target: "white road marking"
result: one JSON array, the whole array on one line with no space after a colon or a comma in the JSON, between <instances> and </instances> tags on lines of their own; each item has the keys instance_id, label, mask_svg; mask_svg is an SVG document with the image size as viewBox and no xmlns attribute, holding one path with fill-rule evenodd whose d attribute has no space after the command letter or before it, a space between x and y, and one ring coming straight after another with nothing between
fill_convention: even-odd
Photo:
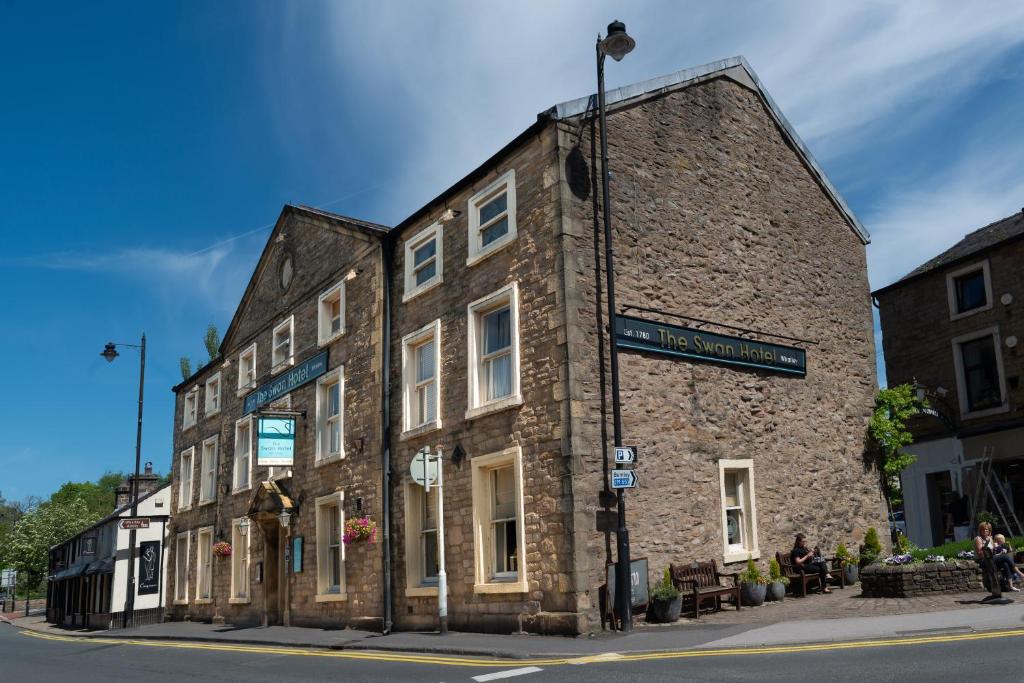
<instances>
[{"instance_id":1,"label":"white road marking","mask_svg":"<svg viewBox=\"0 0 1024 683\"><path fill-rule=\"evenodd\" d=\"M540 667L532 666L521 668L508 670L475 676L472 678L479 683L518 676L542 671Z\"/></svg>"}]
</instances>

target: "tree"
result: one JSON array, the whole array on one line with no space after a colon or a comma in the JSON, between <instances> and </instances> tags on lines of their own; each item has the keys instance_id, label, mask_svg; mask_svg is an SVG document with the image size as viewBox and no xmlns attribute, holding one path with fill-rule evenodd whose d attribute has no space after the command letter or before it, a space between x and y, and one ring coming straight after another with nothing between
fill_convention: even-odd
<instances>
[{"instance_id":1,"label":"tree","mask_svg":"<svg viewBox=\"0 0 1024 683\"><path fill-rule=\"evenodd\" d=\"M883 487L890 508L902 504L902 493L900 483L900 475L904 469L916 461L916 456L903 450L907 446L913 443L913 435L906 427L907 421L921 412L928 404L926 400L917 398L915 386L908 384L904 384L880 390L876 398L876 403L869 425L869 433L878 453Z\"/></svg>"},{"instance_id":2,"label":"tree","mask_svg":"<svg viewBox=\"0 0 1024 683\"><path fill-rule=\"evenodd\" d=\"M0 553L7 542L17 521L23 516L24 512L23 504L12 501L7 501L0 493ZM0 561L0 568L4 564Z\"/></svg>"},{"instance_id":3,"label":"tree","mask_svg":"<svg viewBox=\"0 0 1024 683\"><path fill-rule=\"evenodd\" d=\"M66 505L76 498L80 498L85 502L90 514L99 518L110 514L115 508L116 488L127 478L127 474L116 472L105 472L96 482L66 482L48 499L51 504Z\"/></svg>"},{"instance_id":4,"label":"tree","mask_svg":"<svg viewBox=\"0 0 1024 683\"><path fill-rule=\"evenodd\" d=\"M27 580L27 586L37 586L48 571L49 548L74 535L99 519L90 513L86 502L79 497L66 502L56 503L49 502L39 505L19 519L3 551L4 557L0 559L0 563L14 569Z\"/></svg>"},{"instance_id":5,"label":"tree","mask_svg":"<svg viewBox=\"0 0 1024 683\"><path fill-rule=\"evenodd\" d=\"M179 366L183 381L187 380L192 374L191 367L191 360L187 357L181 357L179 360Z\"/></svg>"},{"instance_id":6,"label":"tree","mask_svg":"<svg viewBox=\"0 0 1024 683\"><path fill-rule=\"evenodd\" d=\"M218 329L215 325L210 324L207 329L204 339L204 343L210 360L212 362L219 352L220 340Z\"/></svg>"}]
</instances>

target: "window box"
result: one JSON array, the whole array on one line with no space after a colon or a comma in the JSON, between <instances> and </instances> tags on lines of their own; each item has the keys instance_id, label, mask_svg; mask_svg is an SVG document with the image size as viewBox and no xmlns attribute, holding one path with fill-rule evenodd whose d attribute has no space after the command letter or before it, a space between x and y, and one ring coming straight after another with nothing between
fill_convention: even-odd
<instances>
[{"instance_id":1,"label":"window box","mask_svg":"<svg viewBox=\"0 0 1024 683\"><path fill-rule=\"evenodd\" d=\"M402 338L403 425L402 439L408 438L441 428L440 411L441 324L439 319Z\"/></svg>"},{"instance_id":2,"label":"window box","mask_svg":"<svg viewBox=\"0 0 1024 683\"><path fill-rule=\"evenodd\" d=\"M485 188L471 197L468 203L468 251L467 266L471 266L498 251L515 240L517 235L516 218L516 203L515 170L510 170Z\"/></svg>"},{"instance_id":3,"label":"window box","mask_svg":"<svg viewBox=\"0 0 1024 683\"><path fill-rule=\"evenodd\" d=\"M468 305L467 339L468 343L468 408L465 419L472 419L481 415L516 406L522 403L520 388L520 349L517 283L513 283Z\"/></svg>"},{"instance_id":4,"label":"window box","mask_svg":"<svg viewBox=\"0 0 1024 683\"><path fill-rule=\"evenodd\" d=\"M417 234L405 242L404 253L404 290L402 302L406 302L443 282L443 226L439 223L435 223Z\"/></svg>"},{"instance_id":5,"label":"window box","mask_svg":"<svg viewBox=\"0 0 1024 683\"><path fill-rule=\"evenodd\" d=\"M318 301L318 345L323 346L344 334L345 330L345 282L341 281L319 296Z\"/></svg>"},{"instance_id":6,"label":"window box","mask_svg":"<svg viewBox=\"0 0 1024 683\"><path fill-rule=\"evenodd\" d=\"M294 316L290 316L273 328L272 336L272 351L271 374L278 373L294 364Z\"/></svg>"},{"instance_id":7,"label":"window box","mask_svg":"<svg viewBox=\"0 0 1024 683\"><path fill-rule=\"evenodd\" d=\"M520 447L516 446L502 452L471 458L475 572L474 593L524 593L529 591L526 578L524 509L522 487L522 460Z\"/></svg>"}]
</instances>

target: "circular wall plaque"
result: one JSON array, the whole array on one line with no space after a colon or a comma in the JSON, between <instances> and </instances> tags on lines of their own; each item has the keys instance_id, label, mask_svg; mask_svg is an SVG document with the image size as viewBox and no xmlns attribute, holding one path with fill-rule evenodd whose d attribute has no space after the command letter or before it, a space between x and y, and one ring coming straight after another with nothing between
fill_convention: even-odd
<instances>
[{"instance_id":1,"label":"circular wall plaque","mask_svg":"<svg viewBox=\"0 0 1024 683\"><path fill-rule=\"evenodd\" d=\"M291 254L286 254L280 266L280 283L283 290L287 290L293 280L294 270L293 260Z\"/></svg>"}]
</instances>

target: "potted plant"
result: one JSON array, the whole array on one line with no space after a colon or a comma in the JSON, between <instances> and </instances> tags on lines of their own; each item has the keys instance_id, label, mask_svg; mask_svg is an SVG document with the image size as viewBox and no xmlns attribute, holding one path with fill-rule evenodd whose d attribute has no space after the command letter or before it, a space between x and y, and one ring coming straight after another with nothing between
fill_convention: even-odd
<instances>
[{"instance_id":1,"label":"potted plant","mask_svg":"<svg viewBox=\"0 0 1024 683\"><path fill-rule=\"evenodd\" d=\"M672 582L669 569L666 568L662 579L654 587L651 593L652 602L650 612L650 621L658 623L671 623L677 621L680 615L682 600L681 592Z\"/></svg>"},{"instance_id":2,"label":"potted plant","mask_svg":"<svg viewBox=\"0 0 1024 683\"><path fill-rule=\"evenodd\" d=\"M844 543L840 542L836 551L836 558L840 560L842 564L842 570L844 573L844 581L845 585L853 585L857 581L859 573L858 565L859 559L848 550Z\"/></svg>"},{"instance_id":3,"label":"potted plant","mask_svg":"<svg viewBox=\"0 0 1024 683\"><path fill-rule=\"evenodd\" d=\"M862 568L878 560L882 553L882 549L877 530L872 527L867 530L864 541L860 549L860 559L858 565Z\"/></svg>"},{"instance_id":4,"label":"potted plant","mask_svg":"<svg viewBox=\"0 0 1024 683\"><path fill-rule=\"evenodd\" d=\"M364 542L372 544L376 542L377 530L377 526L374 521L367 517L360 518L351 518L345 522L343 534L341 539L346 546L356 543Z\"/></svg>"},{"instance_id":5,"label":"potted plant","mask_svg":"<svg viewBox=\"0 0 1024 683\"><path fill-rule=\"evenodd\" d=\"M785 598L786 587L789 583L789 579L781 574L781 569L777 560L772 558L769 563L769 574L766 595L767 601L781 601Z\"/></svg>"},{"instance_id":6,"label":"potted plant","mask_svg":"<svg viewBox=\"0 0 1024 683\"><path fill-rule=\"evenodd\" d=\"M747 567L740 575L739 578L741 585L741 602L743 606L760 606L764 601L766 596L769 579L762 574L751 556L748 556Z\"/></svg>"},{"instance_id":7,"label":"potted plant","mask_svg":"<svg viewBox=\"0 0 1024 683\"><path fill-rule=\"evenodd\" d=\"M232 553L232 547L229 542L221 541L212 545L212 551L215 556L219 558L223 558L230 557Z\"/></svg>"}]
</instances>

